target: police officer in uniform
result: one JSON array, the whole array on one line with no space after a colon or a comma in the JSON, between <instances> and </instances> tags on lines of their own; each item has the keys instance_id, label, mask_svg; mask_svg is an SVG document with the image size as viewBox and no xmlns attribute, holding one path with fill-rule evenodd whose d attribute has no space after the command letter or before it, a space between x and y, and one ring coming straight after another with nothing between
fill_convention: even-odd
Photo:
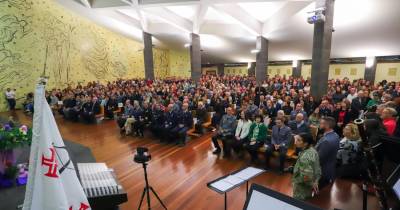
<instances>
[{"instance_id":1,"label":"police officer in uniform","mask_svg":"<svg viewBox=\"0 0 400 210\"><path fill-rule=\"evenodd\" d=\"M176 144L180 146L184 146L187 134L186 134L189 129L193 126L193 118L191 113L188 109L188 103L183 103L182 107L182 111L179 116L178 119L178 126L171 130L172 139L176 139Z\"/></svg>"},{"instance_id":2,"label":"police officer in uniform","mask_svg":"<svg viewBox=\"0 0 400 210\"><path fill-rule=\"evenodd\" d=\"M167 112L164 115L165 120L164 124L162 128L162 132L160 133L164 134L161 136L161 142L165 142L169 143L171 140L171 130L177 126L178 124L178 120L176 112L174 112L174 106L173 104L169 104L167 108Z\"/></svg>"},{"instance_id":3,"label":"police officer in uniform","mask_svg":"<svg viewBox=\"0 0 400 210\"><path fill-rule=\"evenodd\" d=\"M223 143L224 153L224 157L228 157L232 154L230 154L231 146L233 142L233 138L235 133L236 127L236 118L231 107L230 107L228 108L227 109L227 114L224 115L221 120L218 129L217 133L212 137L212 141L215 148L215 149L212 154L217 154L221 153L221 147L219 146L218 139L222 139Z\"/></svg>"},{"instance_id":4,"label":"police officer in uniform","mask_svg":"<svg viewBox=\"0 0 400 210\"><path fill-rule=\"evenodd\" d=\"M160 138L162 133L162 129L164 125L165 120L164 115L164 113L159 104L156 104L153 106L152 113L150 127L151 132L157 137Z\"/></svg>"}]
</instances>

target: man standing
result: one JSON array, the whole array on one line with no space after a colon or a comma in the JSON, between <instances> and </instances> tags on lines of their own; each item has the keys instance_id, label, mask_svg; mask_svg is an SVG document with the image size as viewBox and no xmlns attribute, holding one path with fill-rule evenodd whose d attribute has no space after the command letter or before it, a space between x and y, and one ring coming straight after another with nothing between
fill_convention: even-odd
<instances>
[{"instance_id":1,"label":"man standing","mask_svg":"<svg viewBox=\"0 0 400 210\"><path fill-rule=\"evenodd\" d=\"M217 154L221 153L221 147L219 146L218 139L222 139L223 141L224 157L229 157L230 155L231 149L230 144L232 143L236 128L236 118L234 115L233 110L230 106L228 109L227 107L227 114L224 115L221 120L220 123L217 133L212 137L212 141L216 149L213 152L213 154Z\"/></svg>"},{"instance_id":2,"label":"man standing","mask_svg":"<svg viewBox=\"0 0 400 210\"><path fill-rule=\"evenodd\" d=\"M16 89L12 90L9 88L8 87L5 93L6 99L9 106L9 110L12 111L16 110L15 109L16 102L15 95L15 90Z\"/></svg>"},{"instance_id":3,"label":"man standing","mask_svg":"<svg viewBox=\"0 0 400 210\"><path fill-rule=\"evenodd\" d=\"M281 117L277 117L275 121L275 124L272 129L271 142L268 142L266 146L267 148L265 153L266 163L266 169L270 169L270 158L275 150L279 152L279 161L280 159L279 168L279 173L283 173L284 169L284 165L286 157L287 150L289 145L289 143L292 137L291 130L289 127L284 124L284 119Z\"/></svg>"},{"instance_id":4,"label":"man standing","mask_svg":"<svg viewBox=\"0 0 400 210\"><path fill-rule=\"evenodd\" d=\"M322 174L321 178L319 182L319 187L322 188L327 185L333 182L335 178L335 174L336 160L340 140L338 134L333 131L336 125L335 119L331 117L323 117L320 122L320 127L324 132L323 137L319 141L315 147L318 153L321 166Z\"/></svg>"}]
</instances>

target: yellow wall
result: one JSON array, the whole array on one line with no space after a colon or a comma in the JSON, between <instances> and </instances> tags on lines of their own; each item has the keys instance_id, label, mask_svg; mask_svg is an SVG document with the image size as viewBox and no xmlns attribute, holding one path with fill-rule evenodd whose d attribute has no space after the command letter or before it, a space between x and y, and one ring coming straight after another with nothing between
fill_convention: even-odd
<instances>
[{"instance_id":1,"label":"yellow wall","mask_svg":"<svg viewBox=\"0 0 400 210\"><path fill-rule=\"evenodd\" d=\"M311 65L308 65L302 64L301 75L304 79L311 78Z\"/></svg>"},{"instance_id":2,"label":"yellow wall","mask_svg":"<svg viewBox=\"0 0 400 210\"><path fill-rule=\"evenodd\" d=\"M345 77L349 78L351 80L350 81L364 78L365 68L365 64L331 64L329 67L329 79L341 79Z\"/></svg>"},{"instance_id":3,"label":"yellow wall","mask_svg":"<svg viewBox=\"0 0 400 210\"><path fill-rule=\"evenodd\" d=\"M392 81L396 81L396 82L400 81L400 63L378 63L377 66L375 78L375 83L384 80L386 80L390 82Z\"/></svg>"},{"instance_id":4,"label":"yellow wall","mask_svg":"<svg viewBox=\"0 0 400 210\"><path fill-rule=\"evenodd\" d=\"M248 66L246 65L247 66L242 66L228 67L224 67L224 74L227 75L248 75Z\"/></svg>"},{"instance_id":5,"label":"yellow wall","mask_svg":"<svg viewBox=\"0 0 400 210\"><path fill-rule=\"evenodd\" d=\"M79 82L100 81L107 81L121 78L144 77L144 72L142 44L116 34L97 25L67 10L51 0L8 0L0 2L0 88L2 92L8 87L17 88L17 97L22 97L28 92L32 92L38 78L42 73L46 62L46 75L50 77L48 89L55 87L64 87L68 84L75 85ZM0 97L0 109L4 110L5 106L4 97Z\"/></svg>"},{"instance_id":6,"label":"yellow wall","mask_svg":"<svg viewBox=\"0 0 400 210\"><path fill-rule=\"evenodd\" d=\"M329 74L328 78L331 79L341 79L345 77L349 78L350 80L354 80L364 78L365 68L365 64L331 64L329 67ZM302 64L302 70L301 74L303 78L306 78L311 77L311 65L306 65Z\"/></svg>"},{"instance_id":7,"label":"yellow wall","mask_svg":"<svg viewBox=\"0 0 400 210\"><path fill-rule=\"evenodd\" d=\"M214 72L216 75L218 71L218 68L215 66L212 67L203 67L202 70L202 74L204 75L208 73L206 72Z\"/></svg>"},{"instance_id":8,"label":"yellow wall","mask_svg":"<svg viewBox=\"0 0 400 210\"><path fill-rule=\"evenodd\" d=\"M186 78L190 78L191 76L191 70L190 55L189 51L176 51L170 50L169 53L169 71L168 76L175 77Z\"/></svg>"},{"instance_id":9,"label":"yellow wall","mask_svg":"<svg viewBox=\"0 0 400 210\"><path fill-rule=\"evenodd\" d=\"M273 76L278 75L282 76L286 75L286 77L291 76L292 74L292 66L290 65L279 65L275 66L269 65L267 71L268 75Z\"/></svg>"}]
</instances>

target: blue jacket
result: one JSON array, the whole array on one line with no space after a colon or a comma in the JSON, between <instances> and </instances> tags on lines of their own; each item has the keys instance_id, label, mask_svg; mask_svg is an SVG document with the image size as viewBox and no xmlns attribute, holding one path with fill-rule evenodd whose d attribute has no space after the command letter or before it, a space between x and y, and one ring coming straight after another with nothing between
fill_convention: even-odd
<instances>
[{"instance_id":1,"label":"blue jacket","mask_svg":"<svg viewBox=\"0 0 400 210\"><path fill-rule=\"evenodd\" d=\"M271 141L272 144L282 145L280 146L287 148L289 143L292 138L291 130L288 126L284 125L284 126L280 128L276 125L275 124L272 128Z\"/></svg>"},{"instance_id":2,"label":"blue jacket","mask_svg":"<svg viewBox=\"0 0 400 210\"><path fill-rule=\"evenodd\" d=\"M335 177L335 172L337 156L337 153L339 149L339 145L340 141L338 134L337 134L333 131L322 135L324 136L320 139L315 148L317 151L319 155L320 162L322 173L322 178L327 180L331 180L333 181Z\"/></svg>"},{"instance_id":3,"label":"blue jacket","mask_svg":"<svg viewBox=\"0 0 400 210\"><path fill-rule=\"evenodd\" d=\"M178 124L183 124L185 127L190 128L193 126L193 120L192 113L189 111L185 111L187 112L180 112L178 119Z\"/></svg>"}]
</instances>

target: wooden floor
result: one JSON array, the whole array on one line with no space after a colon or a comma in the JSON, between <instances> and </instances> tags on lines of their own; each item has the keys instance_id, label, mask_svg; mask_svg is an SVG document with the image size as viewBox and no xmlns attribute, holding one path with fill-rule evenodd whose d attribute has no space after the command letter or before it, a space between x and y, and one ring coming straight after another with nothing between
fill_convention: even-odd
<instances>
[{"instance_id":1,"label":"wooden floor","mask_svg":"<svg viewBox=\"0 0 400 210\"><path fill-rule=\"evenodd\" d=\"M143 165L133 162L133 154L137 146L148 147L152 156L148 169L150 184L156 191L170 210L196 210L223 209L224 200L223 196L207 188L205 183L245 166L247 161L235 159L223 159L212 154L213 147L210 142L210 134L192 140L183 148L170 145L159 144L148 132L145 138L122 137L114 121L105 121L97 125L88 125L66 121L56 116L60 131L64 139L80 143L91 148L97 162L106 162L108 166L114 169L124 188L128 193L128 202L121 206L121 210L128 210L137 209L144 184ZM337 180L333 186L323 189L318 196L309 201L325 209L331 209L336 208L346 210L362 209L362 194L357 185L347 180ZM292 191L291 180L291 175L287 174L280 176L273 172L268 172L252 180L253 182L291 196ZM228 193L228 209L233 210L242 209L245 201L245 187L243 186ZM379 209L375 197L370 196L368 209L373 210ZM17 118L24 123L29 123L32 119L17 111ZM162 209L156 199L152 197L153 209ZM3 117L9 113L2 113ZM274 210L274 207L265 208Z\"/></svg>"}]
</instances>

